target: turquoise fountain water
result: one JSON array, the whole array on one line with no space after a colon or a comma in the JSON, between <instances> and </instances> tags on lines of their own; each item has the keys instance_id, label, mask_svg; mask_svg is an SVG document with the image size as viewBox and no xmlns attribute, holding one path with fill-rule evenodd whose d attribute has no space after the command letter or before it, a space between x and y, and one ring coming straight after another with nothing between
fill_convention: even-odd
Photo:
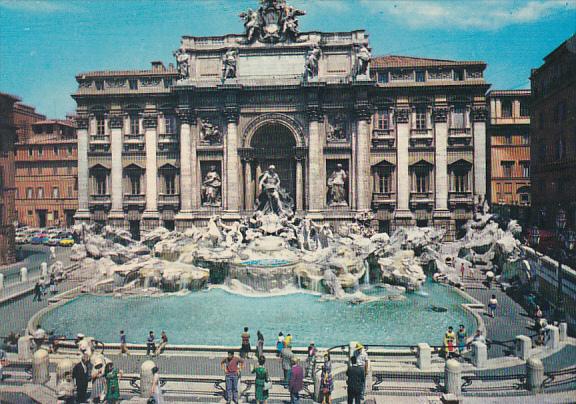
<instances>
[{"instance_id":1,"label":"turquoise fountain water","mask_svg":"<svg viewBox=\"0 0 576 404\"><path fill-rule=\"evenodd\" d=\"M313 339L318 346L328 347L347 343L352 340L359 340L366 344L399 344L414 345L420 342L427 342L432 345L441 345L443 334L448 326L465 325L471 335L475 328L475 321L460 305L466 301L460 296L441 285L427 282L421 293L406 294L407 299L402 301L376 301L358 305L354 305L340 301L321 301L319 296L301 293L282 296L260 297L249 297L229 293L222 289L213 289L181 296L174 295L159 297L123 297L84 295L46 314L41 320L41 327L71 337L80 332L106 342L118 342L119 330L125 330L130 343L144 343L149 330L154 330L158 336L161 330L166 330L170 343L186 345L220 345L239 346L241 332L244 326L248 326L255 339L256 330L260 329L266 339L266 345L272 345L279 331L293 334L295 346L306 346ZM371 288L366 294L376 295L388 293L383 289ZM432 311L430 306L440 306L446 308L445 312Z\"/></svg>"}]
</instances>

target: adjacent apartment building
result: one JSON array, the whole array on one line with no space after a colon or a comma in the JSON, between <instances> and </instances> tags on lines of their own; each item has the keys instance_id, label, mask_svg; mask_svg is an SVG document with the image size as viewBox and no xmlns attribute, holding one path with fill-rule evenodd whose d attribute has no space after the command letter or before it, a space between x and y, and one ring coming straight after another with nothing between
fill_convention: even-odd
<instances>
[{"instance_id":1,"label":"adjacent apartment building","mask_svg":"<svg viewBox=\"0 0 576 404\"><path fill-rule=\"evenodd\" d=\"M16 141L16 127L14 123L14 104L20 100L16 97L5 93L0 93L0 265L10 264L16 262L15 237L15 230L14 223L16 219L15 212L15 203L14 144Z\"/></svg>"},{"instance_id":2,"label":"adjacent apartment building","mask_svg":"<svg viewBox=\"0 0 576 404\"><path fill-rule=\"evenodd\" d=\"M532 193L532 202L535 214L534 220L545 228L554 228L559 215L566 218L566 228L576 230L576 34L559 46L544 58L544 65L532 70L531 83L533 93L531 111L531 147L532 165L531 169Z\"/></svg>"},{"instance_id":3,"label":"adjacent apartment building","mask_svg":"<svg viewBox=\"0 0 576 404\"><path fill-rule=\"evenodd\" d=\"M493 90L488 93L489 115L489 122L487 130L487 138L490 150L489 155L488 176L490 180L489 191L489 198L491 205L498 207L513 207L518 206L529 207L531 198L530 181L530 104L531 90Z\"/></svg>"},{"instance_id":4,"label":"adjacent apartment building","mask_svg":"<svg viewBox=\"0 0 576 404\"><path fill-rule=\"evenodd\" d=\"M77 151L76 132L74 122L67 120L42 120L31 124L31 134L19 140L16 146L16 187L17 213L19 224L35 227L68 227L72 225L77 206Z\"/></svg>"}]
</instances>

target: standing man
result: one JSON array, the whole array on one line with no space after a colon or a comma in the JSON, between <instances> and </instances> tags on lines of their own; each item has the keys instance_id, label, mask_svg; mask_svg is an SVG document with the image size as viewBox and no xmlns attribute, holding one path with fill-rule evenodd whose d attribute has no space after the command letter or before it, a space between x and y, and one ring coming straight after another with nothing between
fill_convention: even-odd
<instances>
[{"instance_id":1,"label":"standing man","mask_svg":"<svg viewBox=\"0 0 576 404\"><path fill-rule=\"evenodd\" d=\"M153 331L150 331L147 340L147 350L146 355L154 354L155 352L156 347L155 344L155 336Z\"/></svg>"},{"instance_id":2,"label":"standing man","mask_svg":"<svg viewBox=\"0 0 576 404\"><path fill-rule=\"evenodd\" d=\"M300 363L299 358L293 358L293 365L291 369L289 384L289 389L291 401L291 404L297 404L300 402L299 397L299 392L303 389L304 371Z\"/></svg>"},{"instance_id":3,"label":"standing man","mask_svg":"<svg viewBox=\"0 0 576 404\"><path fill-rule=\"evenodd\" d=\"M34 293L33 301L38 301L38 302L42 301L42 288L40 284L40 281L37 281L34 287L33 293Z\"/></svg>"},{"instance_id":4,"label":"standing man","mask_svg":"<svg viewBox=\"0 0 576 404\"><path fill-rule=\"evenodd\" d=\"M364 367L358 366L356 357L352 356L351 360L351 364L348 368L346 372L347 378L347 404L361 404L361 398L365 383L365 376Z\"/></svg>"},{"instance_id":5,"label":"standing man","mask_svg":"<svg viewBox=\"0 0 576 404\"><path fill-rule=\"evenodd\" d=\"M356 343L354 355L353 355L356 359L356 365L364 369L364 376L368 375L369 360L368 355L364 346L360 343ZM364 397L365 386L363 386L361 393L361 399L365 398Z\"/></svg>"},{"instance_id":6,"label":"standing man","mask_svg":"<svg viewBox=\"0 0 576 404\"><path fill-rule=\"evenodd\" d=\"M234 356L234 351L228 351L228 356L221 361L221 366L225 373L226 393L226 403L229 404L232 402L238 404L238 385L240 372L244 363L243 359Z\"/></svg>"},{"instance_id":7,"label":"standing man","mask_svg":"<svg viewBox=\"0 0 576 404\"><path fill-rule=\"evenodd\" d=\"M281 355L282 361L282 367L284 375L284 387L288 387L292 365L294 359L294 355L289 344L285 344L287 345L282 349Z\"/></svg>"},{"instance_id":8,"label":"standing man","mask_svg":"<svg viewBox=\"0 0 576 404\"><path fill-rule=\"evenodd\" d=\"M88 383L90 378L91 372L91 368L89 358L87 355L83 355L81 361L75 365L72 371L72 378L74 379L76 386L76 398L78 403L83 403L88 399L87 393Z\"/></svg>"},{"instance_id":9,"label":"standing man","mask_svg":"<svg viewBox=\"0 0 576 404\"><path fill-rule=\"evenodd\" d=\"M120 354L122 355L124 354L129 355L127 344L126 335L122 329L120 332Z\"/></svg>"},{"instance_id":10,"label":"standing man","mask_svg":"<svg viewBox=\"0 0 576 404\"><path fill-rule=\"evenodd\" d=\"M250 341L250 336L249 329L248 327L244 327L244 331L241 335L241 342L240 357L243 358L248 358L249 354L251 350Z\"/></svg>"}]
</instances>

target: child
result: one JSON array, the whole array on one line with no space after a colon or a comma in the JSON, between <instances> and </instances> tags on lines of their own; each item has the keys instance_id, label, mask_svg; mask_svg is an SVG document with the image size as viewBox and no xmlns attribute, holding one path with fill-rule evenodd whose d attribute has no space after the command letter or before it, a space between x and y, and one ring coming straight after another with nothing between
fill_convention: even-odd
<instances>
[{"instance_id":1,"label":"child","mask_svg":"<svg viewBox=\"0 0 576 404\"><path fill-rule=\"evenodd\" d=\"M493 294L490 299L488 305L489 316L493 318L494 318L496 309L498 304L498 302L495 295Z\"/></svg>"}]
</instances>

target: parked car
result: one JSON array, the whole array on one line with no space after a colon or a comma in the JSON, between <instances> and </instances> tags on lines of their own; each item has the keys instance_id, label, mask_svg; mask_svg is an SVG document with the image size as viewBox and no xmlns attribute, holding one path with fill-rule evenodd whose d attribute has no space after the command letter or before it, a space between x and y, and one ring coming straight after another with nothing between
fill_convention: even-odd
<instances>
[{"instance_id":1,"label":"parked car","mask_svg":"<svg viewBox=\"0 0 576 404\"><path fill-rule=\"evenodd\" d=\"M51 246L56 246L60 245L61 237L58 233L57 235L53 235L49 237L49 238L44 244Z\"/></svg>"},{"instance_id":2,"label":"parked car","mask_svg":"<svg viewBox=\"0 0 576 404\"><path fill-rule=\"evenodd\" d=\"M43 232L39 232L39 233L34 234L30 241L32 245L33 244L37 244L35 245L42 244L46 244L49 239L49 235L48 234Z\"/></svg>"},{"instance_id":3,"label":"parked car","mask_svg":"<svg viewBox=\"0 0 576 404\"><path fill-rule=\"evenodd\" d=\"M72 235L72 234L67 233L69 234L65 234L60 240L59 245L63 247L70 247L74 245L75 243L75 241Z\"/></svg>"}]
</instances>

